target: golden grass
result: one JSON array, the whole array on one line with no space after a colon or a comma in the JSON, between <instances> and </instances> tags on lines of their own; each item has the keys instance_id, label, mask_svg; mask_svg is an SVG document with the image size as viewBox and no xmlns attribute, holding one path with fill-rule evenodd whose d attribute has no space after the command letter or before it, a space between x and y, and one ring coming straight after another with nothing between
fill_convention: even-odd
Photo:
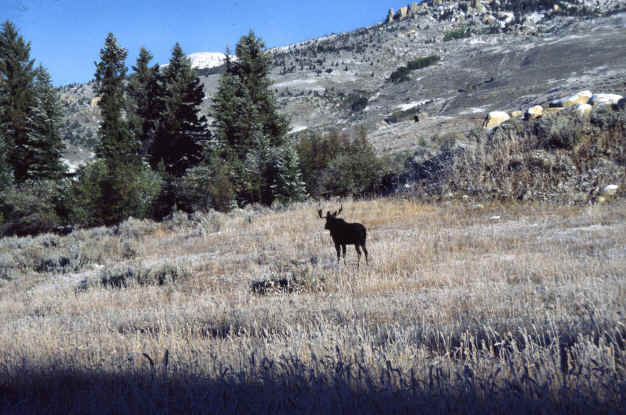
<instances>
[{"instance_id":1,"label":"golden grass","mask_svg":"<svg viewBox=\"0 0 626 415\"><path fill-rule=\"evenodd\" d=\"M314 204L303 203L278 211L243 211L225 215L208 215L177 229L168 224L155 224L142 236L107 235L97 238L58 238L61 247L77 244L102 263L90 263L74 273L39 273L25 268L0 285L0 378L0 386L42 409L41 397L24 385L24 374L49 380L49 393L77 399L71 392L63 392L55 372L113 376L127 388L138 388L132 401L139 405L140 398L159 400L163 389L145 378L159 368L159 386L171 375L185 380L182 386L169 386L178 400L194 407L191 392L204 386L196 377L218 383L212 388L223 392L225 385L271 385L277 397L254 402L260 406L287 402L293 389L280 383L281 379L309 392L322 385L345 385L346 394L335 402L347 402L359 391L369 390L375 401L363 400L365 406L387 401L386 386L397 392L402 404L434 408L441 403L436 397L409 398L411 381L419 382L421 390L434 392L433 378L440 384L440 397L477 398L482 408L503 409L489 401L489 391L472 394L458 385L491 385L493 396L505 397L513 385L521 391L523 409L534 403L548 408L606 409L620 406L626 398L603 384L624 385L623 315L626 311L626 229L624 200L606 206L564 207L536 204L504 205L495 203L479 207L458 202L436 206L399 198L343 202L343 218L367 225L370 263L356 268L356 252L349 246L347 264L336 264L334 247ZM129 284L125 289L98 285L100 271L120 264L149 267L175 263L191 273L174 284L156 285ZM299 285L291 294L279 289L263 295L252 292L253 282L284 279ZM148 406L156 412L179 407L169 400L163 406ZM112 398L111 408L125 412L121 398ZM25 254L18 248L0 246L0 253ZM574 399L576 393L591 400L588 408ZM252 401L239 389L231 398ZM0 408L10 408L16 401L0 402ZM37 239L24 249L39 250ZM129 259L125 245L130 244L135 255ZM595 367L592 377L571 370L588 371ZM238 412L235 406L225 406L224 411ZM81 281L93 282L80 290ZM338 209L334 203L323 208ZM537 403L535 393L545 400Z\"/></svg>"}]
</instances>

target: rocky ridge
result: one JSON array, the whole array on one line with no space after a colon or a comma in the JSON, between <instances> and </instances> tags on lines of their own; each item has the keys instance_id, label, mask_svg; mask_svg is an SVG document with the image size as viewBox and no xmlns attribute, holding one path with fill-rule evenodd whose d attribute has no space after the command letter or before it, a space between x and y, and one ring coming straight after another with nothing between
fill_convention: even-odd
<instances>
[{"instance_id":1,"label":"rocky ridge","mask_svg":"<svg viewBox=\"0 0 626 415\"><path fill-rule=\"evenodd\" d=\"M381 23L344 33L334 34L270 50L274 61L272 76L280 109L290 120L292 133L296 136L310 130L351 129L358 125L367 125L370 140L381 154L438 155L443 143L453 140L458 143L466 142L471 131L481 128L487 113L496 110L524 113L533 107L549 108L551 102L584 90L625 95L626 85L626 0L581 1L476 1L458 2L433 0L422 3L412 3ZM75 85L62 90L63 100L70 109L66 124L80 127L66 129L70 134L77 131L80 140L93 137L97 127L97 110L90 105L94 97L90 85ZM402 82L391 82L392 75L410 62L433 56L439 58L433 65L410 71ZM207 114L219 77L214 67L212 73L200 72L207 96L203 109Z\"/></svg>"}]
</instances>

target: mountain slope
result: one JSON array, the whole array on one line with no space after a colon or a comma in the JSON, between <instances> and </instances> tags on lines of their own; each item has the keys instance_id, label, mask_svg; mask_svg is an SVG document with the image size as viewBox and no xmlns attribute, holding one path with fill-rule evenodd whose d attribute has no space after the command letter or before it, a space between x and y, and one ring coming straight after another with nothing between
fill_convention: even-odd
<instances>
[{"instance_id":1,"label":"mountain slope","mask_svg":"<svg viewBox=\"0 0 626 415\"><path fill-rule=\"evenodd\" d=\"M383 23L270 50L274 58L272 76L281 111L290 119L293 132L350 128L362 124L367 126L371 140L380 153L411 151L421 147L435 149L442 137L452 134L460 138L473 128L480 127L486 112L496 109L510 110L523 109L569 95L582 89L626 95L626 17L624 1L605 0L601 2L576 1L556 2L571 8L515 10L521 4L546 4L551 2L482 2L479 9L466 2L433 1L417 5L412 14L389 23ZM90 85L74 85L61 91L69 113L66 119L66 135L82 148L94 142L97 123L97 110ZM411 61L430 56L440 57L437 64L409 72L405 82L390 82L390 75ZM220 76L216 68L199 71L208 98L202 108L207 113ZM221 54L191 54L192 61L201 69L204 64L193 57L209 56L213 65Z\"/></svg>"}]
</instances>

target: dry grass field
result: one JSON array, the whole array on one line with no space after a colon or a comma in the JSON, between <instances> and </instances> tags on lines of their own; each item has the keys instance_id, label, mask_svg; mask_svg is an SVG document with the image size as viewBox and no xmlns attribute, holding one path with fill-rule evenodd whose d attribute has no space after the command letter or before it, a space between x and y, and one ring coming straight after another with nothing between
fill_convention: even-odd
<instances>
[{"instance_id":1,"label":"dry grass field","mask_svg":"<svg viewBox=\"0 0 626 415\"><path fill-rule=\"evenodd\" d=\"M367 226L370 263L357 269L355 248L349 246L347 264L337 265L334 248L313 203L295 205L282 210L252 208L227 214L178 215L162 224L130 220L116 228L80 230L66 237L51 235L0 239L0 413L118 414L123 413L566 413L620 413L626 405L626 201L622 199L609 204L578 207L532 204L425 204L396 198L343 203L343 218ZM335 202L323 208L337 209Z\"/></svg>"}]
</instances>

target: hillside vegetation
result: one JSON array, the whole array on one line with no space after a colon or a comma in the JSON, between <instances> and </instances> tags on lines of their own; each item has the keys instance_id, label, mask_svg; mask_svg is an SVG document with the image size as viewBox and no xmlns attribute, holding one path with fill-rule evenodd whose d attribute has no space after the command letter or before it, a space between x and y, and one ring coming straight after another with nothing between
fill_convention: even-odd
<instances>
[{"instance_id":1,"label":"hillside vegetation","mask_svg":"<svg viewBox=\"0 0 626 415\"><path fill-rule=\"evenodd\" d=\"M610 204L579 207L562 207L532 203L477 206L459 203L432 205L397 198L342 203L346 220L362 222L368 229L369 265L356 270L356 253L349 247L347 264L337 265L333 246L313 203L296 204L283 211L254 207L223 214L176 215L163 223L129 220L116 227L76 231L67 237L44 235L34 238L3 238L0 247L0 413L374 413L530 413L615 413L626 405L625 329L626 205L622 199ZM321 207L336 210L335 203Z\"/></svg>"}]
</instances>

